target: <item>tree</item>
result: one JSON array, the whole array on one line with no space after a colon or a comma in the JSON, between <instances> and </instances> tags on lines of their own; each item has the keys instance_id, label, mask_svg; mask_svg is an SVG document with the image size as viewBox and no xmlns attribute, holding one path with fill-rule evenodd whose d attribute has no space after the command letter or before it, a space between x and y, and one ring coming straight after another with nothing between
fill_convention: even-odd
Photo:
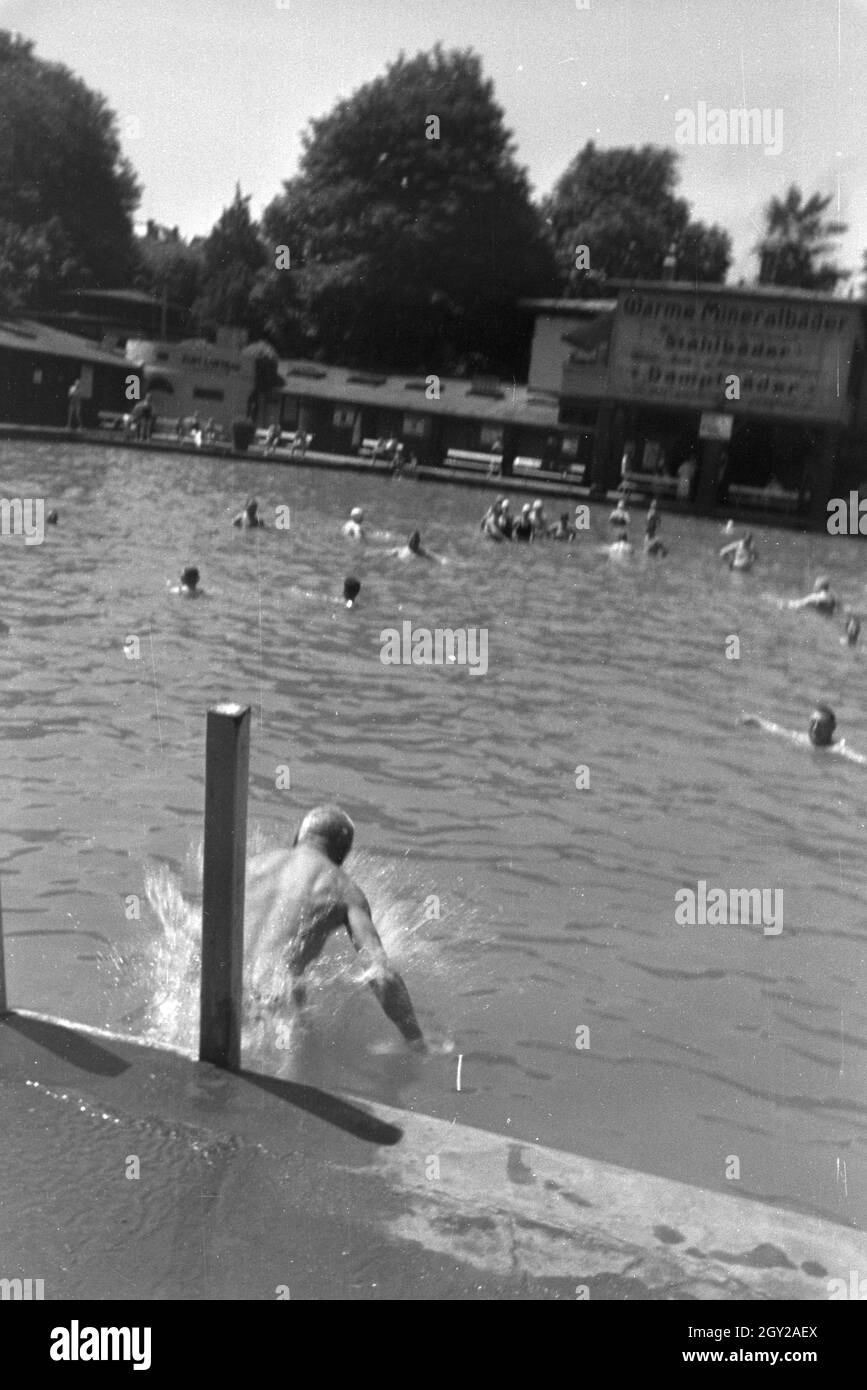
<instances>
[{"instance_id":1,"label":"tree","mask_svg":"<svg viewBox=\"0 0 867 1390\"><path fill-rule=\"evenodd\" d=\"M249 210L250 197L243 197L238 185L233 201L223 212L211 232L201 244L202 279L200 292L193 305L193 314L201 328L211 330L221 325L245 328L252 337L261 330L261 316L253 293L266 259L266 253Z\"/></svg>"},{"instance_id":2,"label":"tree","mask_svg":"<svg viewBox=\"0 0 867 1390\"><path fill-rule=\"evenodd\" d=\"M724 281L731 259L731 239L723 229L690 220L689 203L674 194L679 180L677 151L650 145L599 150L590 140L566 169L541 208L555 252L564 294L578 294L600 291L611 277L659 279L669 251L674 255L678 277L713 283ZM587 248L583 257L577 250Z\"/></svg>"},{"instance_id":3,"label":"tree","mask_svg":"<svg viewBox=\"0 0 867 1390\"><path fill-rule=\"evenodd\" d=\"M72 287L80 277L80 267L72 254L68 239L58 218L52 218L43 225L32 228L23 228L8 220L0 220L0 315L13 316L52 304L62 290Z\"/></svg>"},{"instance_id":4,"label":"tree","mask_svg":"<svg viewBox=\"0 0 867 1390\"><path fill-rule=\"evenodd\" d=\"M190 320L193 306L201 291L204 277L204 261L201 237L188 244L181 236L177 228L167 229L149 221L146 235L136 239L137 270L134 279L136 287L158 298L165 293L169 302L182 318Z\"/></svg>"},{"instance_id":5,"label":"tree","mask_svg":"<svg viewBox=\"0 0 867 1390\"><path fill-rule=\"evenodd\" d=\"M40 245L63 243L65 272L54 280L105 287L125 282L133 266L132 216L141 192L128 161L122 156L115 117L102 96L91 90L65 66L36 59L32 42L0 30L0 212L7 223L20 229L36 255L35 278L45 292L47 278L39 267Z\"/></svg>"},{"instance_id":6,"label":"tree","mask_svg":"<svg viewBox=\"0 0 867 1390\"><path fill-rule=\"evenodd\" d=\"M524 170L516 163L512 141L478 57L471 50L446 52L439 46L409 59L403 54L379 77L339 103L305 132L300 172L265 212L262 222L273 266L277 246L288 246L293 269L269 271L269 293L280 333L305 342L309 350L332 361L375 367L452 372L482 362L490 371L512 372L525 354L527 327L515 304L521 295L550 292L557 282Z\"/></svg>"},{"instance_id":7,"label":"tree","mask_svg":"<svg viewBox=\"0 0 867 1390\"><path fill-rule=\"evenodd\" d=\"M775 197L765 207L766 232L754 248L760 260L759 283L799 288L833 293L840 282L849 278L852 274L830 261L820 259L835 248L836 239L847 231L846 223L825 219L824 214L833 197L813 194L805 203L801 190L793 183L782 200Z\"/></svg>"}]
</instances>

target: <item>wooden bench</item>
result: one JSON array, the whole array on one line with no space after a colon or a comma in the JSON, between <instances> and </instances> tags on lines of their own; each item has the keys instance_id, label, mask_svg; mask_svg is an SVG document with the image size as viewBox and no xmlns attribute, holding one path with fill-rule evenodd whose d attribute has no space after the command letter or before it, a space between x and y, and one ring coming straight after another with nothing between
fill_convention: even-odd
<instances>
[{"instance_id":1,"label":"wooden bench","mask_svg":"<svg viewBox=\"0 0 867 1390\"><path fill-rule=\"evenodd\" d=\"M362 440L358 448L358 452L361 457L372 458L374 451L380 449L382 442L378 439L367 438Z\"/></svg>"},{"instance_id":2,"label":"wooden bench","mask_svg":"<svg viewBox=\"0 0 867 1390\"><path fill-rule=\"evenodd\" d=\"M579 483L583 481L586 471L585 465L577 464L570 465L567 469L545 468L543 460L524 456L516 456L513 462L513 474L520 476L528 476L541 480L559 483L566 482Z\"/></svg>"},{"instance_id":3,"label":"wooden bench","mask_svg":"<svg viewBox=\"0 0 867 1390\"><path fill-rule=\"evenodd\" d=\"M288 431L282 430L272 449L276 451L278 449L287 450L291 453L296 452L300 448L303 452L312 442L313 434L304 434L300 431ZM257 428L255 438L255 443L264 449L267 443L268 429Z\"/></svg>"},{"instance_id":4,"label":"wooden bench","mask_svg":"<svg viewBox=\"0 0 867 1390\"><path fill-rule=\"evenodd\" d=\"M502 454L494 453L486 453L454 449L449 449L444 460L444 465L466 471L488 475L500 474L502 465Z\"/></svg>"}]
</instances>

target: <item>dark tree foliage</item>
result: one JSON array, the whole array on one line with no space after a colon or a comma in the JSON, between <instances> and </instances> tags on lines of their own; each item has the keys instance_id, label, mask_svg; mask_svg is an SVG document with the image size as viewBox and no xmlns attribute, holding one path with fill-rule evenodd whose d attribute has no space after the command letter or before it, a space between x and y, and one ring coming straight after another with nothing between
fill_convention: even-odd
<instances>
[{"instance_id":1,"label":"dark tree foliage","mask_svg":"<svg viewBox=\"0 0 867 1390\"><path fill-rule=\"evenodd\" d=\"M137 268L134 279L135 286L159 299L166 294L171 307L192 328L192 310L202 288L204 272L204 262L201 238L188 243L180 235L177 228L168 229L149 222L147 234L136 241Z\"/></svg>"},{"instance_id":2,"label":"dark tree foliage","mask_svg":"<svg viewBox=\"0 0 867 1390\"><path fill-rule=\"evenodd\" d=\"M243 197L238 186L232 202L223 212L211 232L201 243L201 288L193 306L193 316L202 330L211 331L220 325L246 328L251 337L261 332L261 316L255 291L266 262L266 252L260 239L257 227L250 216L249 197Z\"/></svg>"},{"instance_id":3,"label":"dark tree foliage","mask_svg":"<svg viewBox=\"0 0 867 1390\"><path fill-rule=\"evenodd\" d=\"M374 367L448 371L481 369L512 373L525 356L527 325L516 306L520 296L552 292L557 281L524 170L516 163L513 142L479 59L472 51L445 52L439 46L408 60L403 54L378 78L339 103L305 132L300 172L263 214L263 227L273 267L276 246L290 247L292 270L271 269L268 276L269 328L283 345L287 340L330 360Z\"/></svg>"},{"instance_id":4,"label":"dark tree foliage","mask_svg":"<svg viewBox=\"0 0 867 1390\"><path fill-rule=\"evenodd\" d=\"M52 305L62 291L76 286L80 281L80 269L59 218L55 217L38 227L24 228L6 219L0 220L0 315L14 316Z\"/></svg>"},{"instance_id":5,"label":"dark tree foliage","mask_svg":"<svg viewBox=\"0 0 867 1390\"><path fill-rule=\"evenodd\" d=\"M805 201L801 189L792 184L783 199L773 198L765 208L766 232L754 249L760 260L759 283L784 286L833 293L840 282L849 278L852 273L822 258L834 249L838 238L848 230L845 223L825 219L824 215L832 200L832 196L813 195Z\"/></svg>"},{"instance_id":6,"label":"dark tree foliage","mask_svg":"<svg viewBox=\"0 0 867 1390\"><path fill-rule=\"evenodd\" d=\"M674 257L676 278L715 283L724 281L731 259L731 241L724 229L691 221L688 201L675 195L679 180L677 151L651 145L600 150L590 140L566 169L541 209L554 247L563 294L579 296L602 291L607 278L658 279L669 251ZM576 255L577 247L587 247L587 256ZM589 258L589 270L576 263Z\"/></svg>"},{"instance_id":7,"label":"dark tree foliage","mask_svg":"<svg viewBox=\"0 0 867 1390\"><path fill-rule=\"evenodd\" d=\"M108 287L126 283L134 264L132 217L141 193L129 162L122 156L115 117L102 96L94 92L63 65L40 60L34 55L32 42L0 30L0 216L4 221L3 254L18 265L22 253L26 257L17 291L5 280L5 293L32 303L70 285ZM57 265L46 264L46 256L60 258Z\"/></svg>"}]
</instances>

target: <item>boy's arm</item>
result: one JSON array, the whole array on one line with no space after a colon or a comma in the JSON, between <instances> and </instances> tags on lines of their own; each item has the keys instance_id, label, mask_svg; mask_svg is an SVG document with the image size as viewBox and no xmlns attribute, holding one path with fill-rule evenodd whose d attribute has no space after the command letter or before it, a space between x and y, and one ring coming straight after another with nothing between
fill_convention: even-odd
<instances>
[{"instance_id":1,"label":"boy's arm","mask_svg":"<svg viewBox=\"0 0 867 1390\"><path fill-rule=\"evenodd\" d=\"M369 983L387 1017L395 1024L407 1042L419 1051L426 1051L422 1032L417 1020L408 990L400 975L390 964L372 920L368 902L359 889L347 902L346 927L353 945L372 972Z\"/></svg>"}]
</instances>

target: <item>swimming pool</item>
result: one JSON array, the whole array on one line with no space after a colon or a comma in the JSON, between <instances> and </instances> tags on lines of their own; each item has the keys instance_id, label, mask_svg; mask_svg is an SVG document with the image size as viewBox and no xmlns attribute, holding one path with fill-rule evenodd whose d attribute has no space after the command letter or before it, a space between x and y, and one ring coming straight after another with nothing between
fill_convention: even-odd
<instances>
[{"instance_id":1,"label":"swimming pool","mask_svg":"<svg viewBox=\"0 0 867 1390\"><path fill-rule=\"evenodd\" d=\"M205 707L220 698L252 704L250 818L265 843L291 838L302 812L317 801L339 799L357 822L355 869L438 1052L426 1062L407 1056L367 991L346 981L352 951L343 946L322 965L315 1037L293 1061L296 1073L318 1083L678 1179L864 1223L866 915L862 900L865 770L736 726L743 710L803 728L813 700L827 698L852 746L867 751L863 652L839 646L842 623L780 610L778 598L806 592L821 569L856 608L864 600L863 552L855 539L756 531L760 563L750 575L731 574L714 558L721 539L715 523L663 515L666 561L614 564L604 555L605 509L593 508L593 530L571 545L491 546L478 536L489 492L283 466L81 446L0 444L4 496L43 496L61 515L41 546L3 537L5 758L2 891L11 1002L90 1023L141 1029L154 1017L146 966L160 960L172 1029L189 1030L194 1015L145 894L148 874L162 864L185 884L183 862L201 839ZM777 936L754 925L677 925L675 894L702 881L729 889L783 890L786 922ZM383 663L381 631L414 627L485 630L488 668ZM416 524L445 566L392 561L385 541L352 546L339 531L353 504L398 544ZM266 516L288 505L290 529L240 534L228 522L252 491ZM170 598L166 585L189 562L198 564L207 598L196 604ZM362 579L361 604L349 613L334 599L348 573Z\"/></svg>"}]
</instances>

